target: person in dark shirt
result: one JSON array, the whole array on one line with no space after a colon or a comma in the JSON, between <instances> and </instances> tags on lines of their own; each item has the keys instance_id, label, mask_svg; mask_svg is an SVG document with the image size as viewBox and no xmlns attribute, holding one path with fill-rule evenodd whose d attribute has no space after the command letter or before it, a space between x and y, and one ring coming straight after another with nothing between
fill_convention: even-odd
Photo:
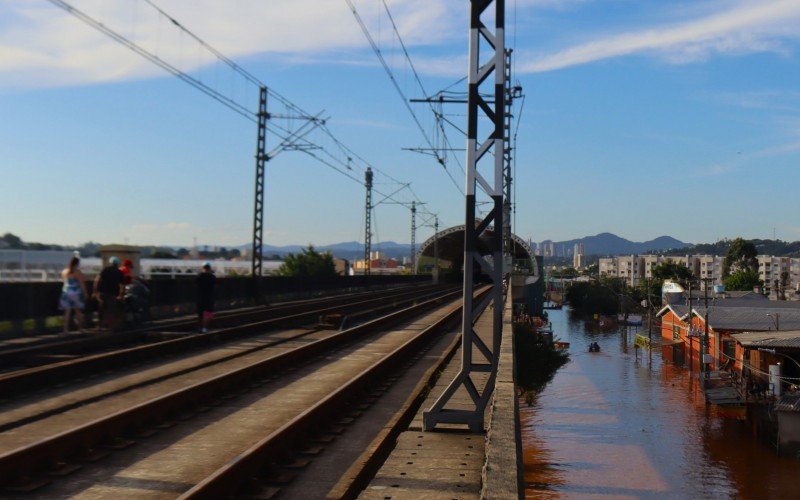
<instances>
[{"instance_id":1,"label":"person in dark shirt","mask_svg":"<svg viewBox=\"0 0 800 500\"><path fill-rule=\"evenodd\" d=\"M124 291L124 287L123 283L124 277L123 273L119 270L120 260L116 257L111 256L109 260L109 265L103 269L94 282L93 296L98 300L99 322L98 329L113 329L118 325L120 318L120 306Z\"/></svg>"},{"instance_id":2,"label":"person in dark shirt","mask_svg":"<svg viewBox=\"0 0 800 500\"><path fill-rule=\"evenodd\" d=\"M216 278L211 269L211 263L205 262L200 273L199 272L196 279L197 291L197 310L200 327L200 331L204 333L208 332L208 328L213 317L214 305L214 287Z\"/></svg>"}]
</instances>

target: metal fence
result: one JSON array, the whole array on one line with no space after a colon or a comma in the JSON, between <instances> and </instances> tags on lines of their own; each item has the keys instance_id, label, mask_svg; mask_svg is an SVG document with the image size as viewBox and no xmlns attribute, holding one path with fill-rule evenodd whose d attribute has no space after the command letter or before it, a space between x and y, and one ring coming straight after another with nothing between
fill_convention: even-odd
<instances>
[{"instance_id":1,"label":"metal fence","mask_svg":"<svg viewBox=\"0 0 800 500\"><path fill-rule=\"evenodd\" d=\"M10 282L0 284L0 322L6 323L4 331L37 330L44 329L46 318L59 316L63 313L57 309L62 284L57 282ZM334 290L346 291L351 289L415 283L431 280L429 276L393 275L374 275L370 276L336 276L320 278L303 278L271 276L262 278L259 283L261 296L270 301L307 297ZM149 282L151 311L153 317L164 317L193 311L196 298L196 285L192 276L179 279L154 279ZM254 304L254 281L248 278L219 278L216 283L215 296L218 310ZM91 302L87 307L87 312L94 312ZM92 282L86 282L91 295Z\"/></svg>"}]
</instances>

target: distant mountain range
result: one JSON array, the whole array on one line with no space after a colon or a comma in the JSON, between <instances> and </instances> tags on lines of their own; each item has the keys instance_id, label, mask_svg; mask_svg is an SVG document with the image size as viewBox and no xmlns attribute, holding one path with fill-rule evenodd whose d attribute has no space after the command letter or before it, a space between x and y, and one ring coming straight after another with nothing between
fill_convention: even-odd
<instances>
[{"instance_id":1,"label":"distant mountain range","mask_svg":"<svg viewBox=\"0 0 800 500\"><path fill-rule=\"evenodd\" d=\"M598 235L564 241L554 242L557 254L561 256L571 255L575 243L583 243L586 255L611 255L644 253L650 251L664 251L672 249L684 248L691 245L668 236L664 236L645 242L634 242L610 233L602 233ZM351 260L363 257L363 243L355 241L316 246L317 251L330 251L334 256ZM399 259L409 256L410 244L405 244L390 241L372 245L373 252L379 250L389 257ZM282 257L289 253L298 253L307 245L296 245L278 246L264 245L264 255L278 255ZM242 247L249 248L249 244ZM545 243L551 242L547 239Z\"/></svg>"},{"instance_id":2,"label":"distant mountain range","mask_svg":"<svg viewBox=\"0 0 800 500\"><path fill-rule=\"evenodd\" d=\"M314 246L317 251L324 252L329 252L336 257L350 260L359 259L363 259L364 249L364 243L355 241L324 245ZM380 251L390 258L400 259L410 256L410 244L403 244L390 241L372 244L372 251ZM271 255L278 255L282 257L290 253L299 253L308 245L296 245L278 246L264 245L263 253L268 256ZM244 248L249 248L249 245L243 245Z\"/></svg>"},{"instance_id":3,"label":"distant mountain range","mask_svg":"<svg viewBox=\"0 0 800 500\"><path fill-rule=\"evenodd\" d=\"M606 255L639 254L651 251L663 251L688 247L692 245L668 236L663 236L644 242L634 242L608 232L576 239L554 242L556 255L562 256L571 255L576 243L583 243L585 255ZM551 243L549 239L542 243Z\"/></svg>"}]
</instances>

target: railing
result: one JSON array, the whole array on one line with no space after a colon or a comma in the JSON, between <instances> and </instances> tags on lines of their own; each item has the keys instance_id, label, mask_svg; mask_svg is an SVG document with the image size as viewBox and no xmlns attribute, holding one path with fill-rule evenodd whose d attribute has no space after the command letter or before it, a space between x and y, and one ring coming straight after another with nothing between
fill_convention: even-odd
<instances>
[{"instance_id":1,"label":"railing","mask_svg":"<svg viewBox=\"0 0 800 500\"><path fill-rule=\"evenodd\" d=\"M11 330L17 331L33 329L44 330L46 318L59 316L63 313L57 309L62 286L60 282L0 282L0 322L12 322ZM375 275L371 276L335 276L315 278L278 277L272 276L262 278L259 284L261 295L272 301L309 296L326 291L416 283L430 280L430 276L392 275ZM162 317L193 312L196 299L196 281L190 277L183 279L154 279L149 281L151 313L153 317ZM244 306L253 304L254 298L253 290L254 282L249 278L219 278L216 283L215 292L216 304L219 309ZM88 292L92 293L92 282L87 280ZM87 312L93 311L91 302L87 307ZM0 331L9 330L7 324ZM33 320L36 324L31 326L29 320Z\"/></svg>"}]
</instances>

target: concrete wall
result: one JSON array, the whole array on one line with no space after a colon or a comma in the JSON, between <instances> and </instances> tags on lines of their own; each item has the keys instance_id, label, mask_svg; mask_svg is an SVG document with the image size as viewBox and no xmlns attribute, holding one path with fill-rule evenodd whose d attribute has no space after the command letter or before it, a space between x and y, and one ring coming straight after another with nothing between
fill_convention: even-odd
<instances>
[{"instance_id":1,"label":"concrete wall","mask_svg":"<svg viewBox=\"0 0 800 500\"><path fill-rule=\"evenodd\" d=\"M522 446L520 431L517 392L514 376L514 366L515 362L512 323L511 297L509 292L506 298L503 319L503 330L498 369L486 438L486 461L484 465L481 498L520 499L524 498L523 477Z\"/></svg>"}]
</instances>

